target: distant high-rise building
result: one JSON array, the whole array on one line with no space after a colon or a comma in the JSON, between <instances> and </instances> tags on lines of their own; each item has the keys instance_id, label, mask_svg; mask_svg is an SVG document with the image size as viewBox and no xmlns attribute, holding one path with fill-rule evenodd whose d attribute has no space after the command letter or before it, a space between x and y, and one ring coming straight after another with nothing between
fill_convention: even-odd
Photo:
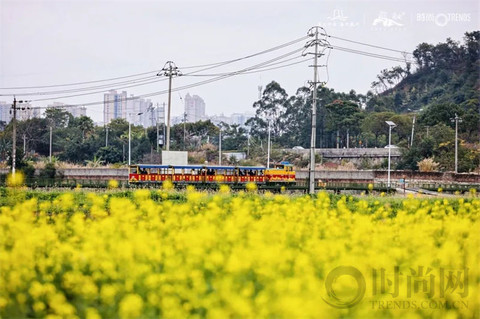
<instances>
[{"instance_id":1,"label":"distant high-rise building","mask_svg":"<svg viewBox=\"0 0 480 319\"><path fill-rule=\"evenodd\" d=\"M127 95L126 91L122 91L122 93L118 93L114 90L110 90L109 92L104 94L104 123L106 124L110 123L113 119L120 118L127 119Z\"/></svg>"},{"instance_id":2,"label":"distant high-rise building","mask_svg":"<svg viewBox=\"0 0 480 319\"><path fill-rule=\"evenodd\" d=\"M5 124L7 124L11 121L12 117L11 111L12 107L11 103L3 102L5 101L0 101L0 121L5 122Z\"/></svg>"},{"instance_id":3,"label":"distant high-rise building","mask_svg":"<svg viewBox=\"0 0 480 319\"><path fill-rule=\"evenodd\" d=\"M35 117L41 117L41 112L40 108L36 108L32 107L30 103L22 103L17 105L17 111L16 117L18 121L23 121L31 119ZM5 102L0 102L0 121L5 122L7 125L11 121L13 117L12 110L12 104Z\"/></svg>"},{"instance_id":4,"label":"distant high-rise building","mask_svg":"<svg viewBox=\"0 0 480 319\"><path fill-rule=\"evenodd\" d=\"M189 122L195 122L206 119L205 112L205 103L203 99L197 95L189 96L191 95L187 93L185 97L185 105L186 121Z\"/></svg>"},{"instance_id":5,"label":"distant high-rise building","mask_svg":"<svg viewBox=\"0 0 480 319\"><path fill-rule=\"evenodd\" d=\"M214 115L209 117L210 120L213 124L218 125L223 122L223 123L228 124L232 124L231 117L226 116L222 113L219 115Z\"/></svg>"},{"instance_id":6,"label":"distant high-rise building","mask_svg":"<svg viewBox=\"0 0 480 319\"><path fill-rule=\"evenodd\" d=\"M151 113L152 103L150 99L135 98L132 94L127 102L127 109L126 113L129 118L125 118L134 125L139 125L145 127L152 126L151 121L151 117L152 117Z\"/></svg>"},{"instance_id":7,"label":"distant high-rise building","mask_svg":"<svg viewBox=\"0 0 480 319\"><path fill-rule=\"evenodd\" d=\"M86 107L82 106L78 106L76 107L72 107L67 109L75 118L83 116L87 116L86 113Z\"/></svg>"},{"instance_id":8,"label":"distant high-rise building","mask_svg":"<svg viewBox=\"0 0 480 319\"><path fill-rule=\"evenodd\" d=\"M157 116L156 114L159 125L161 123L166 124L165 107L165 103L162 104L158 103L157 102L156 108Z\"/></svg>"},{"instance_id":9,"label":"distant high-rise building","mask_svg":"<svg viewBox=\"0 0 480 319\"><path fill-rule=\"evenodd\" d=\"M231 116L231 123L233 124L237 124L241 126L244 126L247 121L251 118L254 117L254 114L248 113L233 113Z\"/></svg>"},{"instance_id":10,"label":"distant high-rise building","mask_svg":"<svg viewBox=\"0 0 480 319\"><path fill-rule=\"evenodd\" d=\"M68 106L67 104L59 102L54 102L51 104L47 105L47 108L56 108L61 109L70 113L74 117L76 118L82 116L86 116L86 107L82 106ZM36 111L39 110L34 108L33 117L39 117L39 113Z\"/></svg>"}]
</instances>

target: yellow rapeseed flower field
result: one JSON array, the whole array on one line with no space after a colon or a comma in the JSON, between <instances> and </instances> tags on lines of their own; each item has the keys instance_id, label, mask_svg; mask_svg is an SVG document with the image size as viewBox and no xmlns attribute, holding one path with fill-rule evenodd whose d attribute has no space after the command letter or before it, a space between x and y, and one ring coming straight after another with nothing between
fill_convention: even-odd
<instances>
[{"instance_id":1,"label":"yellow rapeseed flower field","mask_svg":"<svg viewBox=\"0 0 480 319\"><path fill-rule=\"evenodd\" d=\"M474 318L480 315L480 200L475 198L430 200L414 198L392 201L385 197L360 200L352 197L334 197L323 192L314 197L260 194L251 186L248 192L232 193L224 185L218 193L197 192L192 187L179 194L168 186L158 191L140 190L120 196L89 193L79 190L41 199L25 195L26 190L16 189L15 202L8 201L0 209L0 318L44 317L55 318L374 318Z\"/></svg>"}]
</instances>

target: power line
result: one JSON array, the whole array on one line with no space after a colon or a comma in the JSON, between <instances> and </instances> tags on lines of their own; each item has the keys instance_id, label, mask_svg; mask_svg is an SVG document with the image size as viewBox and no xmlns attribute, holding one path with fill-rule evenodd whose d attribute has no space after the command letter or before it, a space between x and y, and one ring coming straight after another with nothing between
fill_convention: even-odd
<instances>
[{"instance_id":1,"label":"power line","mask_svg":"<svg viewBox=\"0 0 480 319\"><path fill-rule=\"evenodd\" d=\"M292 58L287 59L264 66L266 67L259 68L255 71L244 72L241 74L249 74L256 73L264 71L278 69L292 65L298 64L307 61L311 59L305 59L301 61L288 64L283 64L286 62L302 58L302 56L297 56ZM224 75L232 73L230 72L224 72L224 73L202 74L186 74L186 76L199 77L211 77ZM275 65L280 65L276 67L272 67Z\"/></svg>"},{"instance_id":2,"label":"power line","mask_svg":"<svg viewBox=\"0 0 480 319\"><path fill-rule=\"evenodd\" d=\"M242 57L230 60L208 64L195 66L191 66L181 67L183 69L191 69L203 67L209 67L213 68L228 64L247 59L283 48L302 41L306 39L305 36L289 42L252 54ZM153 71L146 72L130 75L106 79L89 81L50 85L36 86L12 87L4 87L0 88L2 90L10 89L13 90L29 89L42 88L48 88L70 86L103 82L111 81L128 78L140 76L158 72L157 70ZM5 95L13 96L15 94L2 94ZM15 93L21 95L27 95L20 93Z\"/></svg>"},{"instance_id":3,"label":"power line","mask_svg":"<svg viewBox=\"0 0 480 319\"><path fill-rule=\"evenodd\" d=\"M121 87L112 88L112 85L120 85L125 84L142 83L147 82L157 78L155 74L147 77L126 81L119 82L97 86L79 88L64 90L53 91L35 92L28 92L24 93L22 92L16 93L0 94L0 96L9 96L16 95L27 96L50 95L55 95L67 93L71 93L106 88L110 90L117 90L123 88ZM104 92L105 90L101 91ZM140 84L138 85L144 85Z\"/></svg>"},{"instance_id":4,"label":"power line","mask_svg":"<svg viewBox=\"0 0 480 319\"><path fill-rule=\"evenodd\" d=\"M172 89L172 92L179 91L207 84L224 79L247 72L257 69L263 66L279 60L284 58L295 53L297 53L303 50L303 48L297 49L279 56L271 59L243 69L232 72L209 79L186 85L177 87ZM144 94L132 97L127 97L125 100L127 101L156 96L168 93L168 89L160 91ZM62 108L66 108L82 106L88 106L99 105L104 104L104 101L95 101L97 102L92 102L80 104L66 105L61 106ZM36 109L44 109L49 107L36 107ZM44 99L34 100L32 101L39 101Z\"/></svg>"},{"instance_id":5,"label":"power line","mask_svg":"<svg viewBox=\"0 0 480 319\"><path fill-rule=\"evenodd\" d=\"M381 59L393 61L398 62L403 62L416 63L415 61L411 60L404 59L399 57L395 57L379 54L374 53L360 50L353 49L342 47L336 46L332 46L332 49L334 49L350 53L352 53L367 56Z\"/></svg>"},{"instance_id":6,"label":"power line","mask_svg":"<svg viewBox=\"0 0 480 319\"><path fill-rule=\"evenodd\" d=\"M334 36L330 35L324 34L325 36L340 40L348 42L362 45L380 49L396 52L404 54L414 55L412 53L405 51L398 50L376 45L366 43L352 40Z\"/></svg>"},{"instance_id":7,"label":"power line","mask_svg":"<svg viewBox=\"0 0 480 319\"><path fill-rule=\"evenodd\" d=\"M300 38L260 52L236 59L214 63L195 66L188 66L182 68L198 68L203 67L203 69L193 71L184 75L189 76L197 76L214 77L214 78L175 88L173 91L177 91L187 89L217 81L233 76L243 74L248 74L277 69L301 63L309 59L287 64L284 63L301 57L283 59L302 50L298 49L274 58L240 70L223 73L211 74L196 74L207 70L219 67L280 49L304 40L309 37L307 36ZM331 46L332 49L377 58L398 62L414 62L410 60L365 51L336 46ZM165 80L156 78L151 80L154 76L147 77L114 83L115 84L133 84L117 88L115 90L150 84ZM105 84L98 86L88 87L57 91L43 92L37 92L36 95L43 95L79 92L108 87L112 84ZM147 72L134 75L94 81L80 82L75 84L96 83L116 79L121 79L148 74L152 72ZM131 100L160 95L165 94L167 90L163 90L133 97L128 98L125 100ZM105 93L105 90L92 92L55 97L55 99L68 98L101 93ZM363 43L356 41L329 36L354 43L362 44L377 48L403 53L406 52ZM105 101L99 101L82 104L68 105L61 107L67 107L86 106L103 104ZM53 99L53 97L34 100L32 101L43 101ZM70 84L55 85L62 86L75 85L71 83ZM34 95L34 93L23 93L23 95ZM51 87L56 86L40 86L35 88ZM34 88L36 87L22 87L25 88ZM41 109L46 107L37 107ZM279 66L273 67L275 65ZM22 93L17 94L22 95Z\"/></svg>"},{"instance_id":8,"label":"power line","mask_svg":"<svg viewBox=\"0 0 480 319\"><path fill-rule=\"evenodd\" d=\"M35 102L50 100L55 99L59 99L75 97L90 95L97 94L105 93L105 90L99 90L101 91L96 91L84 93L69 95L44 98L37 99L31 100ZM111 89L109 90L117 90L135 87L146 85L163 81L167 80L164 78L156 78L151 80L144 82L140 84L136 84L119 87Z\"/></svg>"},{"instance_id":9,"label":"power line","mask_svg":"<svg viewBox=\"0 0 480 319\"><path fill-rule=\"evenodd\" d=\"M104 93L104 90L100 90L102 91L99 91L84 93L68 95L57 97L54 99L58 99L76 97L88 95ZM153 80L140 84L125 86L116 89L123 89L133 87L137 87L137 86L150 84L165 80L165 78L158 79L158 78L154 80ZM280 58L282 58L296 53L300 51L302 49L297 49L280 56ZM234 75L238 72L242 72L242 70L238 71L236 71L219 75L220 76L230 76L230 74ZM32 101L36 102L50 100L53 98L49 97L51 98L45 98L35 99ZM269 60L260 64L261 66L265 62L267 66L271 61L277 61L278 57L271 60ZM187 73L188 76L196 72L192 72L188 74Z\"/></svg>"},{"instance_id":10,"label":"power line","mask_svg":"<svg viewBox=\"0 0 480 319\"><path fill-rule=\"evenodd\" d=\"M304 36L302 37L297 39L280 45L263 51L240 58L220 62L195 66L180 67L180 68L185 69L214 66L219 66L227 64L232 63L246 59L277 50L305 40L308 36Z\"/></svg>"},{"instance_id":11,"label":"power line","mask_svg":"<svg viewBox=\"0 0 480 319\"><path fill-rule=\"evenodd\" d=\"M148 71L150 72L145 72L132 75L118 77L106 79L89 81L72 83L62 84L48 85L40 86L36 86L14 87L8 87L0 88L1 89L25 89L46 88L56 87L71 86L84 84L87 84L103 82L111 81L115 80L128 78L133 77L150 74L158 71Z\"/></svg>"}]
</instances>

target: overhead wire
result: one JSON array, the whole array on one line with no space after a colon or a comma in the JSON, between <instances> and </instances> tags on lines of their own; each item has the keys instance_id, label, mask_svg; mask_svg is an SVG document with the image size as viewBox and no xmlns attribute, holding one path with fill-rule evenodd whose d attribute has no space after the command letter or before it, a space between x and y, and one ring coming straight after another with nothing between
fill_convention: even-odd
<instances>
[{"instance_id":1,"label":"overhead wire","mask_svg":"<svg viewBox=\"0 0 480 319\"><path fill-rule=\"evenodd\" d=\"M254 70L263 66L268 65L274 62L293 54L298 53L303 50L303 48L299 48L271 59L243 69L217 76L211 79L205 80L190 84L173 88L171 91L173 92L191 88L202 85L217 81L234 76L240 74ZM166 94L169 90L163 90L161 91L153 92L132 97L128 97L125 99L126 101L133 100ZM90 106L104 104L104 101L99 101L93 102L79 104L69 105L63 105L62 108L84 106ZM32 102L37 101L44 100L43 98L38 100L32 100ZM48 107L36 107L39 109L44 109Z\"/></svg>"},{"instance_id":2,"label":"overhead wire","mask_svg":"<svg viewBox=\"0 0 480 319\"><path fill-rule=\"evenodd\" d=\"M233 63L236 62L253 57L280 49L294 44L305 40L309 37L307 36L302 36L302 37L266 50L261 51L257 53L253 54L240 58L238 58L221 62L214 63L201 65L197 66L190 66L184 67L180 66L179 68L184 70L185 69L204 67L215 66Z\"/></svg>"},{"instance_id":3,"label":"overhead wire","mask_svg":"<svg viewBox=\"0 0 480 319\"><path fill-rule=\"evenodd\" d=\"M217 81L237 75L254 73L277 69L294 65L310 60L309 58L292 63L286 64L285 62L294 60L300 58L300 56L287 59L284 58L295 53L300 52L303 48L295 50L274 58L240 70L213 74L201 74L201 72L216 68L283 48L304 40L309 36L305 36L300 38L269 49L239 58L220 62L194 66L180 67L182 69L194 69L203 68L184 74L184 76L212 77L214 78L182 86L172 89L172 91L178 91L187 89ZM410 60L394 57L381 54L337 46L330 46L330 48L345 52L398 62L415 62ZM159 79L152 75L152 76L139 79L135 79L114 83L117 84L128 84L132 83L133 85L124 86L116 89L127 88L150 84L168 79L163 77ZM39 92L39 95L44 95L62 92L79 92L99 88L110 87L109 83L104 85L84 88L71 89L61 91ZM381 49L388 50L405 54L405 51L396 50L328 35L326 36L337 39ZM131 100L150 97L165 94L169 90L164 90L127 98L125 100ZM106 92L105 90L100 91L57 97L54 99L67 98L94 94ZM104 101L93 102L80 104L61 106L66 107L86 106L103 104ZM122 79L152 73L152 71L128 76L113 78L109 79ZM73 85L74 83L50 86L22 87L23 88L41 88ZM75 84L96 83L110 80L108 79L94 81L78 82ZM47 98L37 99L32 101L39 101L52 100L53 98ZM327 56L327 65L330 54L330 50ZM329 76L327 66L327 82ZM18 89L21 87L17 87L13 89ZM46 107L37 107L41 109ZM22 96L22 93L17 94ZM285 59L282 61L278 60Z\"/></svg>"},{"instance_id":4,"label":"overhead wire","mask_svg":"<svg viewBox=\"0 0 480 319\"><path fill-rule=\"evenodd\" d=\"M71 86L78 85L95 83L104 82L122 79L140 76L141 75L146 75L157 71L148 71L150 72L146 72L130 75L106 79L89 81L71 83L63 84L47 85L39 86L35 86L13 87L4 87L0 88L1 89L28 89L45 88L60 87L67 86Z\"/></svg>"},{"instance_id":5,"label":"overhead wire","mask_svg":"<svg viewBox=\"0 0 480 319\"><path fill-rule=\"evenodd\" d=\"M224 61L208 64L193 66L189 66L181 67L181 69L188 69L204 67L209 67L213 68L222 66L228 64L251 58L256 56L275 51L280 49L305 40L308 36L302 36L302 37L274 47L252 54L242 57L230 60ZM103 82L140 76L158 72L158 70L146 72L130 75L112 78L99 80L90 81L78 82L63 84L50 85L36 86L12 87L4 87L0 88L0 90L4 90L8 89L15 90L26 89L41 88L45 88L60 87ZM17 93L16 94L29 95L35 95L32 93L27 93ZM11 96L16 95L14 94L0 94L5 96L6 95Z\"/></svg>"},{"instance_id":6,"label":"overhead wire","mask_svg":"<svg viewBox=\"0 0 480 319\"><path fill-rule=\"evenodd\" d=\"M335 36L326 34L322 34L328 37L348 42L366 46L372 47L374 48L386 50L399 53L413 55L411 52L398 50L376 45L366 43L358 41L348 39Z\"/></svg>"},{"instance_id":7,"label":"overhead wire","mask_svg":"<svg viewBox=\"0 0 480 319\"><path fill-rule=\"evenodd\" d=\"M302 56L296 56L285 60L269 64L264 67L260 68L256 71L246 72L241 73L244 74L257 73L262 71L263 70L269 70L270 68L267 67L272 67L272 66L281 64L283 64L275 68L271 68L272 69L280 68L285 67L282 65L286 62L302 58ZM228 74L232 72L222 72L224 73L204 74L197 74L191 73L184 75L186 76L199 77L203 77L218 76ZM302 62L309 60L310 59L306 59L301 61ZM287 64L284 66L293 65L293 64L292 64ZM296 61L295 65L301 62L297 62Z\"/></svg>"},{"instance_id":8,"label":"overhead wire","mask_svg":"<svg viewBox=\"0 0 480 319\"><path fill-rule=\"evenodd\" d=\"M60 94L69 93L79 92L93 90L97 89L106 88L110 90L115 90L122 89L122 87L112 87L112 85L132 84L137 83L142 83L150 81L154 79L157 81L161 80L155 75L150 76L133 80L119 82L97 86L88 87L71 89L65 90L54 91L34 92L25 92L27 93L22 92L5 94L0 94L0 96L9 96L16 95L27 96L50 95L56 95ZM145 85L143 84L137 84L140 85ZM101 91L104 92L105 90ZM163 80L165 79L160 79Z\"/></svg>"},{"instance_id":9,"label":"overhead wire","mask_svg":"<svg viewBox=\"0 0 480 319\"><path fill-rule=\"evenodd\" d=\"M333 49L356 54L372 57L397 62L403 62L416 63L415 61L402 58L398 57L394 57L381 54L374 53L365 51L347 48L333 45L332 48Z\"/></svg>"}]
</instances>

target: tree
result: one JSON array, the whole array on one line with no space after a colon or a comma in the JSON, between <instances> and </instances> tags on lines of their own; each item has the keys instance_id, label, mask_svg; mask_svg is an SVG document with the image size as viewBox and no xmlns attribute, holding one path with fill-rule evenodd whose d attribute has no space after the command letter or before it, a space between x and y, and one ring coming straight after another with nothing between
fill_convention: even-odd
<instances>
[{"instance_id":1,"label":"tree","mask_svg":"<svg viewBox=\"0 0 480 319\"><path fill-rule=\"evenodd\" d=\"M107 164L110 163L117 163L122 162L122 153L117 147L111 146L102 147L95 153L94 158L97 158Z\"/></svg>"},{"instance_id":2,"label":"tree","mask_svg":"<svg viewBox=\"0 0 480 319\"><path fill-rule=\"evenodd\" d=\"M451 103L441 103L437 104L432 104L425 109L421 114L419 118L419 123L428 126L433 126L442 123L447 123L452 126L451 119L455 117L456 112L459 116L463 113L459 106Z\"/></svg>"},{"instance_id":3,"label":"tree","mask_svg":"<svg viewBox=\"0 0 480 319\"><path fill-rule=\"evenodd\" d=\"M255 121L259 126L260 124L265 131L268 129L268 123L270 122L272 135L279 136L284 132L284 123L283 121L285 112L289 105L288 95L285 90L281 87L279 83L273 81L268 84L263 92L261 99L253 104L254 109L256 109L256 116L257 120L252 120L251 123Z\"/></svg>"},{"instance_id":4,"label":"tree","mask_svg":"<svg viewBox=\"0 0 480 319\"><path fill-rule=\"evenodd\" d=\"M222 149L227 150L245 150L247 147L247 130L239 125L237 124L229 125L224 123L222 127Z\"/></svg>"},{"instance_id":5,"label":"tree","mask_svg":"<svg viewBox=\"0 0 480 319\"><path fill-rule=\"evenodd\" d=\"M50 107L45 110L45 117L48 121L49 124L56 128L63 128L67 127L68 124L73 118L72 114L61 108L54 107Z\"/></svg>"},{"instance_id":6,"label":"tree","mask_svg":"<svg viewBox=\"0 0 480 319\"><path fill-rule=\"evenodd\" d=\"M69 121L68 126L70 128L75 128L81 131L82 141L84 141L86 137L87 136L93 133L94 129L94 123L92 119L86 116L81 116L77 118L73 118Z\"/></svg>"},{"instance_id":7,"label":"tree","mask_svg":"<svg viewBox=\"0 0 480 319\"><path fill-rule=\"evenodd\" d=\"M353 102L341 100L336 100L326 106L327 115L326 117L327 123L326 128L332 131L337 131L337 135L342 136L342 140L346 140L347 136L347 132L353 135L359 133L360 129L359 125L360 121L359 121L362 116L361 114L361 110L357 104ZM347 143L342 143L345 145Z\"/></svg>"}]
</instances>

